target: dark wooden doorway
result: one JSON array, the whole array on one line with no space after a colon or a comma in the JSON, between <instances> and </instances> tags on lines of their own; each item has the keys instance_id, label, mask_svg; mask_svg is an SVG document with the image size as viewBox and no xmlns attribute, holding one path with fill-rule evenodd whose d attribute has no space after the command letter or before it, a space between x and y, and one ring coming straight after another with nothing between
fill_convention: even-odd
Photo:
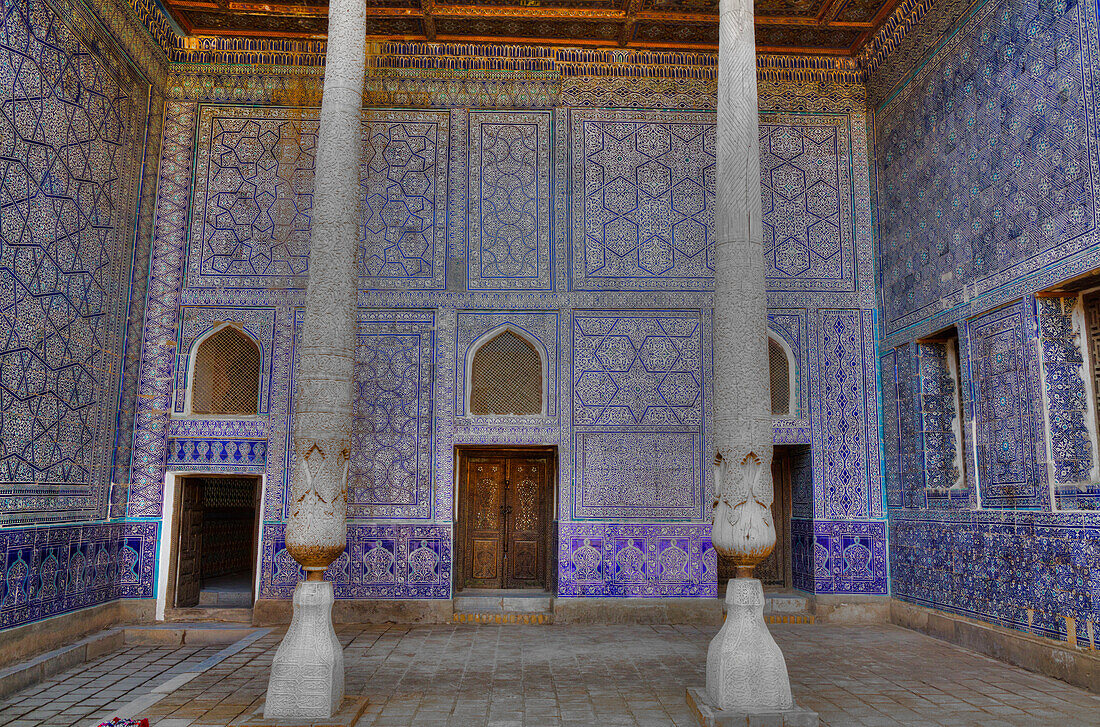
<instances>
[{"instance_id":1,"label":"dark wooden doorway","mask_svg":"<svg viewBox=\"0 0 1100 727\"><path fill-rule=\"evenodd\" d=\"M457 580L457 588L498 589L548 588L551 563L552 490L555 458L553 450L498 449L459 450L457 461L459 472L459 560L461 567Z\"/></svg>"},{"instance_id":2,"label":"dark wooden doorway","mask_svg":"<svg viewBox=\"0 0 1100 727\"><path fill-rule=\"evenodd\" d=\"M756 567L754 574L766 586L785 588L792 588L791 547L790 525L791 515L791 453L787 447L776 446L773 453L772 470L774 496L771 509L776 531L776 544L771 554ZM719 584L723 587L736 573L736 569L732 562L725 558L719 558Z\"/></svg>"},{"instance_id":3,"label":"dark wooden doorway","mask_svg":"<svg viewBox=\"0 0 1100 727\"><path fill-rule=\"evenodd\" d=\"M175 558L175 581L170 606L178 608L218 604L218 594L224 591L247 597L247 604L237 599L233 605L250 605L255 583L255 564L261 491L260 478L247 476L185 476L179 481L177 517L178 536ZM213 603L199 603L205 597L215 599Z\"/></svg>"}]
</instances>

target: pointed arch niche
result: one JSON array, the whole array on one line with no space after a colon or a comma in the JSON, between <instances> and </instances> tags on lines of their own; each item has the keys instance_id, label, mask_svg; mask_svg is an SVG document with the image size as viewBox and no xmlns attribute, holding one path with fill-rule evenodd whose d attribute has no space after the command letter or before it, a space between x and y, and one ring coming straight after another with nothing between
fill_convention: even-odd
<instances>
[{"instance_id":1,"label":"pointed arch niche","mask_svg":"<svg viewBox=\"0 0 1100 727\"><path fill-rule=\"evenodd\" d=\"M508 322L490 330L474 341L467 350L465 365L465 395L464 408L467 416L513 416L517 417L546 416L548 403L548 356L542 343L530 333Z\"/></svg>"},{"instance_id":2,"label":"pointed arch niche","mask_svg":"<svg viewBox=\"0 0 1100 727\"><path fill-rule=\"evenodd\" d=\"M186 410L187 414L202 416L257 416L260 412L260 398L262 363L263 358L260 344L238 323L229 322L216 325L195 340L190 354Z\"/></svg>"}]
</instances>

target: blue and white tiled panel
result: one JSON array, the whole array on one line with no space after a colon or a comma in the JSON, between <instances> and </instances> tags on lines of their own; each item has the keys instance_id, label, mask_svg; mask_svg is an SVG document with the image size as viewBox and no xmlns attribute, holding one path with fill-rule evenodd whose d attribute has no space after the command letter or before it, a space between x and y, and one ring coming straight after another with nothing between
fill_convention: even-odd
<instances>
[{"instance_id":1,"label":"blue and white tiled panel","mask_svg":"<svg viewBox=\"0 0 1100 727\"><path fill-rule=\"evenodd\" d=\"M1096 172L1092 90L1098 62L1095 51L1097 3L1041 3L1028 0L974 4L974 11L931 57L920 60L920 66L875 113L878 190L876 213L885 334L892 334L957 306L988 307L992 299L984 293L1000 290L991 304L1019 296L1017 281L1067 260L1095 242ZM1055 59L1041 73L1019 72L1029 59ZM988 128L1018 130L998 136L999 144L989 144ZM939 30L926 27L921 34L939 36Z\"/></svg>"},{"instance_id":2,"label":"blue and white tiled panel","mask_svg":"<svg viewBox=\"0 0 1100 727\"><path fill-rule=\"evenodd\" d=\"M158 523L153 522L118 522L0 530L0 630L121 598L152 598Z\"/></svg>"},{"instance_id":3,"label":"blue and white tiled panel","mask_svg":"<svg viewBox=\"0 0 1100 727\"><path fill-rule=\"evenodd\" d=\"M349 523L346 550L327 570L324 578L334 582L335 597L339 599L450 599L451 579L451 527L443 525L376 525ZM260 598L290 599L296 584L305 574L286 550L284 524L265 524L263 530L263 550Z\"/></svg>"},{"instance_id":4,"label":"blue and white tiled panel","mask_svg":"<svg viewBox=\"0 0 1100 727\"><path fill-rule=\"evenodd\" d=\"M717 555L710 542L710 525L671 525L563 523L559 526L558 557L558 597L717 597Z\"/></svg>"},{"instance_id":5,"label":"blue and white tiled panel","mask_svg":"<svg viewBox=\"0 0 1100 727\"><path fill-rule=\"evenodd\" d=\"M1100 523L1094 514L1054 515L1048 513L984 512L912 516L904 511L892 512L890 557L893 596L906 601L1061 640L1067 640L1068 617L1072 619L1079 645L1088 643L1091 628L1094 649L1100 644L1100 576L1095 565L1100 559Z\"/></svg>"},{"instance_id":6,"label":"blue and white tiled panel","mask_svg":"<svg viewBox=\"0 0 1100 727\"><path fill-rule=\"evenodd\" d=\"M791 523L793 585L797 588L815 593L828 594L836 593L882 595L888 594L886 522L830 521L816 521L793 519Z\"/></svg>"},{"instance_id":7,"label":"blue and white tiled panel","mask_svg":"<svg viewBox=\"0 0 1100 727\"><path fill-rule=\"evenodd\" d=\"M213 471L221 473L264 473L267 461L267 440L228 440L209 438L170 438L168 442L167 468L198 472L203 471Z\"/></svg>"},{"instance_id":8,"label":"blue and white tiled panel","mask_svg":"<svg viewBox=\"0 0 1100 727\"><path fill-rule=\"evenodd\" d=\"M1040 298L1036 301L1039 337L1043 367L1043 392L1048 413L1050 469L1053 473L1056 504L1059 509L1096 509L1097 489L1093 470L1095 443L1087 423L1092 416L1082 348L1089 335L1081 329L1083 320L1074 316L1079 300L1074 297L1064 298Z\"/></svg>"}]
</instances>

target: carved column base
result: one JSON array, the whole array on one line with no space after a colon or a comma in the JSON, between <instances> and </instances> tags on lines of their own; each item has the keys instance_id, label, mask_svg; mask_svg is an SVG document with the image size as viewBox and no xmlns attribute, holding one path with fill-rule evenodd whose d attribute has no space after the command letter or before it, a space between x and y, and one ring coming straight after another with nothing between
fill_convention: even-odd
<instances>
[{"instance_id":1,"label":"carved column base","mask_svg":"<svg viewBox=\"0 0 1100 727\"><path fill-rule=\"evenodd\" d=\"M332 582L324 581L300 581L296 587L293 598L293 616L288 631L274 656L264 711L264 718L330 718L337 712L344 695L344 676L342 648L336 636L331 617L331 611L334 599Z\"/></svg>"},{"instance_id":2,"label":"carved column base","mask_svg":"<svg viewBox=\"0 0 1100 727\"><path fill-rule=\"evenodd\" d=\"M707 700L715 709L749 714L774 712L794 709L794 704L784 657L769 631L763 617L765 601L762 582L751 578L736 578L729 581L726 594L727 614L724 624L710 644L707 657L706 684Z\"/></svg>"}]
</instances>

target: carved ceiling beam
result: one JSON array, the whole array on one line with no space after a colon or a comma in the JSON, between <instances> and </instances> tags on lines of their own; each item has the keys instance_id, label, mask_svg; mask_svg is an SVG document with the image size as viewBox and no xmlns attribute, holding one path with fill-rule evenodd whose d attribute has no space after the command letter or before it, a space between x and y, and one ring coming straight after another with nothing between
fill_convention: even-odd
<instances>
[{"instance_id":1,"label":"carved ceiling beam","mask_svg":"<svg viewBox=\"0 0 1100 727\"><path fill-rule=\"evenodd\" d=\"M819 17L822 25L833 23L848 0L831 0L825 4Z\"/></svg>"},{"instance_id":2,"label":"carved ceiling beam","mask_svg":"<svg viewBox=\"0 0 1100 727\"><path fill-rule=\"evenodd\" d=\"M626 19L621 29L618 41L620 47L626 47L629 42L633 39L635 26L637 19L637 15L642 6L642 0L627 0L625 11Z\"/></svg>"},{"instance_id":3,"label":"carved ceiling beam","mask_svg":"<svg viewBox=\"0 0 1100 727\"><path fill-rule=\"evenodd\" d=\"M755 27L770 26L802 27L819 29L820 28L835 28L844 27L865 28L870 27L870 23L848 22L834 22L826 24L815 18L781 17L767 17L762 16L755 18Z\"/></svg>"},{"instance_id":4,"label":"carved ceiling beam","mask_svg":"<svg viewBox=\"0 0 1100 727\"><path fill-rule=\"evenodd\" d=\"M432 12L437 17L502 18L509 18L562 20L603 21L623 21L626 14L620 10L565 8L520 7L516 6L500 7L445 5L436 5Z\"/></svg>"},{"instance_id":5,"label":"carved ceiling beam","mask_svg":"<svg viewBox=\"0 0 1100 727\"><path fill-rule=\"evenodd\" d=\"M434 0L421 0L421 10L423 14L422 22L425 38L429 41L436 41L436 27L433 14L436 8Z\"/></svg>"}]
</instances>

